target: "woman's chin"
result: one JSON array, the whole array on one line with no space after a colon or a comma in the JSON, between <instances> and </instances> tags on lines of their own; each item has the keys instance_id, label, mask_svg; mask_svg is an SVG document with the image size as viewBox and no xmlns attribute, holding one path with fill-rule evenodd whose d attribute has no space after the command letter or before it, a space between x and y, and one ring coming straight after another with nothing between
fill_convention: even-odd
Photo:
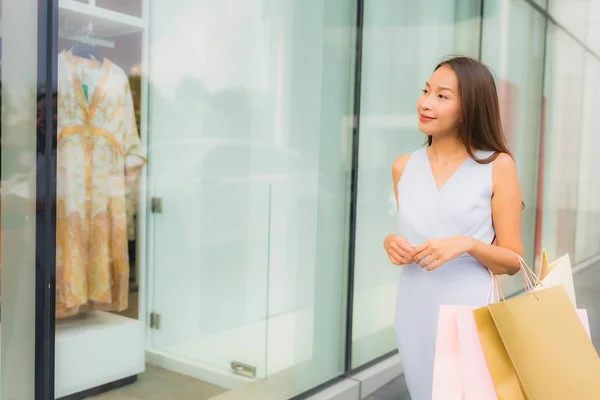
<instances>
[{"instance_id":1,"label":"woman's chin","mask_svg":"<svg viewBox=\"0 0 600 400\"><path fill-rule=\"evenodd\" d=\"M430 136L435 136L436 134L436 132L428 127L421 123L419 123L419 130L424 134Z\"/></svg>"}]
</instances>

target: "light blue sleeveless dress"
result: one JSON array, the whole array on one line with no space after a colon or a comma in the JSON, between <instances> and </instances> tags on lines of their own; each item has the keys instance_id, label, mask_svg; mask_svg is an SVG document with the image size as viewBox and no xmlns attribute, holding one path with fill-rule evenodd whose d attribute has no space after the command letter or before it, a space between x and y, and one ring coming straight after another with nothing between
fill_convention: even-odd
<instances>
[{"instance_id":1,"label":"light blue sleeveless dress","mask_svg":"<svg viewBox=\"0 0 600 400\"><path fill-rule=\"evenodd\" d=\"M491 281L489 270L468 254L464 254L433 271L427 271L415 264L402 266L399 280L396 304L395 327L397 342L407 384L412 400L431 400L432 392L433 365L437 332L438 312L440 305L464 305L481 306L485 305ZM398 205L397 222L399 233L413 245L417 246L430 239L443 238L464 234L487 243L492 243L495 235L492 223L491 207L492 185L492 164L479 164L469 157L444 184L438 191L426 151L425 147L413 152L398 184ZM475 157L486 160L493 152L477 151Z\"/></svg>"}]
</instances>

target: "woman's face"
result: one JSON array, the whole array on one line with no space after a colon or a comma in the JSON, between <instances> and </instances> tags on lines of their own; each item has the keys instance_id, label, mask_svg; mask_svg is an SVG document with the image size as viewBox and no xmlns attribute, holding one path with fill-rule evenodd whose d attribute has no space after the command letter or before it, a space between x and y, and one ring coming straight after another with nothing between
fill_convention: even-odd
<instances>
[{"instance_id":1,"label":"woman's face","mask_svg":"<svg viewBox=\"0 0 600 400\"><path fill-rule=\"evenodd\" d=\"M435 71L426 84L422 94L417 101L417 107L419 122L419 128L423 133L433 136L438 136L455 135L461 119L461 107L460 98L458 90L458 80L454 71L449 66L442 66Z\"/></svg>"}]
</instances>

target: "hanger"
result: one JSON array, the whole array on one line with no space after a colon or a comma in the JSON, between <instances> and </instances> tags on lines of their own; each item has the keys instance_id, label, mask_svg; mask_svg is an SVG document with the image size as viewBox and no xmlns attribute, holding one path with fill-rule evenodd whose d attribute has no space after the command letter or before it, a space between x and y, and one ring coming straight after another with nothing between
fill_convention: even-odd
<instances>
[{"instance_id":1,"label":"hanger","mask_svg":"<svg viewBox=\"0 0 600 400\"><path fill-rule=\"evenodd\" d=\"M101 62L105 59L101 54L99 54L95 46L92 44L91 35L93 31L93 26L91 21L87 24L86 35L82 37L76 37L77 43L70 49L72 54L78 57L89 59L94 59Z\"/></svg>"}]
</instances>

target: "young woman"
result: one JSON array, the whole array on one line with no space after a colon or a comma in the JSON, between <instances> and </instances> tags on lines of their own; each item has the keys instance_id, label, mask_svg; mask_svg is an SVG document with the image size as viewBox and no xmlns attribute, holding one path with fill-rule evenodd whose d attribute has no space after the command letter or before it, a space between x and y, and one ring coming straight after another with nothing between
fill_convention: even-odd
<instances>
[{"instance_id":1,"label":"young woman","mask_svg":"<svg viewBox=\"0 0 600 400\"><path fill-rule=\"evenodd\" d=\"M467 57L455 57L439 64L426 84L417 103L419 129L428 136L428 145L397 159L391 168L398 209L397 218L398 234L389 234L384 241L384 247L392 263L403 267L398 286L395 322L397 341L407 383L412 400L431 400L434 356L439 305L461 305L484 306L491 281L491 274L516 274L520 268L517 254L522 255L521 222L522 199L516 167L502 133L497 93L493 76L482 63Z\"/></svg>"}]
</instances>

